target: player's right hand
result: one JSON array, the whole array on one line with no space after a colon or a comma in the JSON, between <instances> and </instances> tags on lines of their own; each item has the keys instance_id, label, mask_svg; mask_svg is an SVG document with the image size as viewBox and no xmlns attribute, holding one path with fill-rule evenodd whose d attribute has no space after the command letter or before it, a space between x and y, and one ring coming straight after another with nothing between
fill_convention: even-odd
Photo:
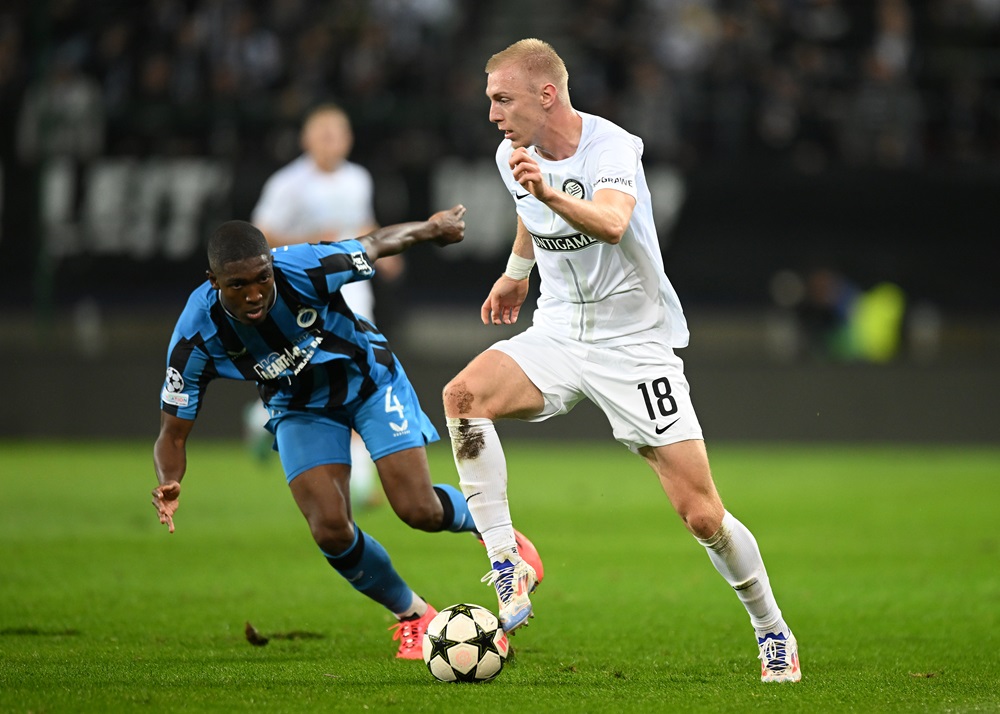
<instances>
[{"instance_id":1,"label":"player's right hand","mask_svg":"<svg viewBox=\"0 0 1000 714\"><path fill-rule=\"evenodd\" d=\"M444 246L462 241L464 237L465 223L463 219L467 209L463 205L459 204L449 209L435 213L428 220L437 227L438 236L433 240L439 245Z\"/></svg>"},{"instance_id":2,"label":"player's right hand","mask_svg":"<svg viewBox=\"0 0 1000 714\"><path fill-rule=\"evenodd\" d=\"M501 276L495 283L481 309L481 317L483 324L513 324L517 321L520 309L528 294L529 280L516 280L505 275Z\"/></svg>"},{"instance_id":3,"label":"player's right hand","mask_svg":"<svg viewBox=\"0 0 1000 714\"><path fill-rule=\"evenodd\" d=\"M179 505L180 482L175 481L169 481L152 490L152 503L158 514L160 523L167 525L170 533L173 533L175 529L173 521L173 515L176 511Z\"/></svg>"},{"instance_id":4,"label":"player's right hand","mask_svg":"<svg viewBox=\"0 0 1000 714\"><path fill-rule=\"evenodd\" d=\"M544 179L541 169L537 162L524 147L519 147L512 152L508 162L514 179L527 191L543 202L547 191L550 190Z\"/></svg>"}]
</instances>

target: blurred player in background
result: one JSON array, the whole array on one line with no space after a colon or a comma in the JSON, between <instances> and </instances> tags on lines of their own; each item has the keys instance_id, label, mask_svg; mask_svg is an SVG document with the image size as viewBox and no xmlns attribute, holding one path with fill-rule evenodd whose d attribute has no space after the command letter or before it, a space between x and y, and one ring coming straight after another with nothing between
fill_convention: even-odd
<instances>
[{"instance_id":1,"label":"blurred player in background","mask_svg":"<svg viewBox=\"0 0 1000 714\"><path fill-rule=\"evenodd\" d=\"M173 532L182 478L186 471L186 445L209 382L216 378L255 381L270 415L266 428L273 434L290 489L324 557L355 589L386 607L400 620L393 638L400 640L397 658L420 659L423 633L436 611L408 587L393 566L383 547L354 523L351 505L350 441L353 428L362 435L375 460L389 502L399 518L412 527L427 531L473 532L473 522L462 494L453 485L432 485L424 446L439 437L423 411L402 367L378 331L349 308L339 290L343 285L372 277L374 261L430 239L444 246L463 239L465 207L457 206L423 221L386 227L357 239L318 245L296 245L271 250L262 232L246 221L226 221L208 240L209 279L192 293L171 337L166 378L161 391L161 428L153 450L157 482L152 501L161 521Z\"/></svg>"},{"instance_id":2,"label":"blurred player in background","mask_svg":"<svg viewBox=\"0 0 1000 714\"><path fill-rule=\"evenodd\" d=\"M507 268L494 285L480 311L484 324L514 324L528 292L529 275L537 259L542 288L531 328L482 352L444 388L444 406L462 488L493 565L487 577L496 587L504 630L513 631L533 613L529 595L537 583L536 573L518 552L507 497L507 466L494 421L505 417L538 422L567 412L587 397L605 411L617 440L644 458L656 473L671 504L746 607L757 636L763 681L799 681L797 644L776 603L756 541L748 529L725 509L716 489L682 363L673 350L688 345L688 329L676 292L665 275L641 159L643 142L607 120L572 109L565 64L549 44L528 38L491 57L486 66L489 118L504 134L495 160L517 211L517 230Z\"/></svg>"},{"instance_id":3,"label":"blurred player in background","mask_svg":"<svg viewBox=\"0 0 1000 714\"><path fill-rule=\"evenodd\" d=\"M300 136L303 154L273 174L265 184L258 202L253 210L251 220L264 234L272 247L324 241L337 241L367 234L377 227L373 204L373 180L366 168L347 160L353 145L353 134L349 119L341 108L332 104L324 104L312 110L305 119ZM362 440L355 434L352 443L352 495L356 507L371 506L378 502L380 496L374 466ZM375 302L371 281L345 284L341 293L353 311L371 323L375 323ZM270 440L261 427L268 417L256 401L247 411L246 427L251 445L259 449L261 438L266 439L265 449L269 448ZM403 270L402 256L388 256L379 262L380 278L394 280Z\"/></svg>"}]
</instances>

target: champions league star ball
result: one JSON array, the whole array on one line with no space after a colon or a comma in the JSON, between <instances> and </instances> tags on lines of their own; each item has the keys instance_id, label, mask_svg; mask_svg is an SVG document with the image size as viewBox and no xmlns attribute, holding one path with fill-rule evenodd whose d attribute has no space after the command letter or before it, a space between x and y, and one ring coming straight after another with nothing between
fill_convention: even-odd
<instances>
[{"instance_id":1,"label":"champions league star ball","mask_svg":"<svg viewBox=\"0 0 1000 714\"><path fill-rule=\"evenodd\" d=\"M432 675L442 682L483 682L492 680L500 674L508 654L509 642L496 616L483 607L473 604L456 604L441 610L429 623L422 642L423 659Z\"/></svg>"}]
</instances>

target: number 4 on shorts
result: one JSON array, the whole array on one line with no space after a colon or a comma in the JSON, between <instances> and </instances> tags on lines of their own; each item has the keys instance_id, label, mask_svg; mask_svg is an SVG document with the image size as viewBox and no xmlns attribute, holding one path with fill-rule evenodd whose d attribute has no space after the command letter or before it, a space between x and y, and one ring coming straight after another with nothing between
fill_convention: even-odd
<instances>
[{"instance_id":1,"label":"number 4 on shorts","mask_svg":"<svg viewBox=\"0 0 1000 714\"><path fill-rule=\"evenodd\" d=\"M404 408L396 396L392 393L392 387L389 387L386 392L385 405L385 411L387 414L398 413L400 419L403 424L398 424L392 421L389 422L391 428L396 432L402 432L407 430L408 426L408 421L405 417Z\"/></svg>"}]
</instances>

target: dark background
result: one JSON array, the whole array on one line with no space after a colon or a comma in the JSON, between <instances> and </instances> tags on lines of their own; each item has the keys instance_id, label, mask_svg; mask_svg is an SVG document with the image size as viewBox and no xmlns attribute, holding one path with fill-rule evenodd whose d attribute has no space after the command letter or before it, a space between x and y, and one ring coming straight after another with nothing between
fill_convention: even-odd
<instances>
[{"instance_id":1,"label":"dark background","mask_svg":"<svg viewBox=\"0 0 1000 714\"><path fill-rule=\"evenodd\" d=\"M9 398L0 436L153 436L156 428L156 400L169 331L186 295L203 278L202 240L218 221L249 216L266 176L297 154L297 130L304 111L321 101L337 101L351 114L357 138L353 157L375 175L377 216L383 224L415 219L472 196L434 194L446 160L490 163L500 136L487 120L483 66L489 55L525 35L548 39L567 62L574 107L606 116L644 138L646 172L670 171L684 186L679 208L661 228L665 266L689 313L693 345L683 353L707 434L725 438L995 441L1000 301L994 243L1000 191L1000 19L994 3L960 0L847 2L832 0L502 2L159 0L146 3L8 0L0 9L0 306L0 358ZM377 284L379 322L407 365L432 418L440 422L437 395L447 378L499 334L478 326L478 307L506 258L503 247L445 261L433 250L413 250L402 281ZM851 296L887 282L900 287L907 300L896 351L879 361L831 347L831 335L844 321L844 302L811 303L809 293L775 292L777 273L804 289L815 274L833 275ZM224 179L190 220L190 250L173 250L167 237L142 255L127 247L142 188L158 168L193 161L212 166ZM152 168L126 184L123 248L108 247L89 213L94 167L108 163ZM248 385L214 385L201 431L222 437L239 434L237 411L251 390ZM608 433L602 417L585 410L524 434L590 438ZM51 200L53 165L75 180L62 210ZM149 208L156 228L170 225L171 205ZM67 250L52 240L68 227L81 237ZM485 229L471 212L469 240Z\"/></svg>"}]
</instances>

